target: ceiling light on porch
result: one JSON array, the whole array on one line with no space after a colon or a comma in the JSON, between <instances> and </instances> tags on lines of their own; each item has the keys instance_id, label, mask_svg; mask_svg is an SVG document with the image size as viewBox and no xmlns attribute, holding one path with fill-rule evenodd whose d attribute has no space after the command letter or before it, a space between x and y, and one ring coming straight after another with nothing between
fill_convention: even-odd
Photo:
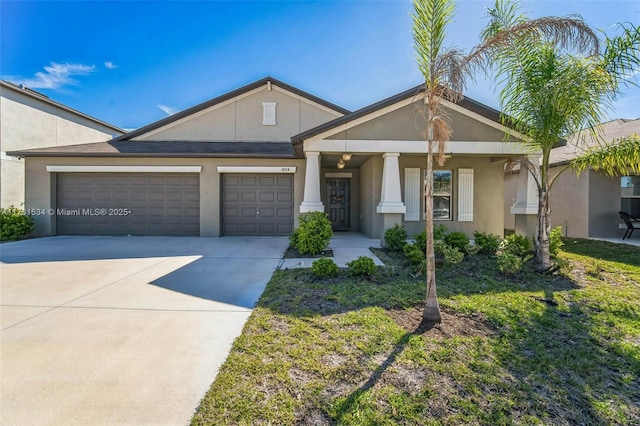
<instances>
[{"instance_id":1,"label":"ceiling light on porch","mask_svg":"<svg viewBox=\"0 0 640 426\"><path fill-rule=\"evenodd\" d=\"M343 169L345 167L345 163L344 162L341 158L337 164L338 169Z\"/></svg>"},{"instance_id":2,"label":"ceiling light on porch","mask_svg":"<svg viewBox=\"0 0 640 426\"><path fill-rule=\"evenodd\" d=\"M352 156L352 154L350 153L343 153L342 156L342 160L347 161L351 160Z\"/></svg>"}]
</instances>

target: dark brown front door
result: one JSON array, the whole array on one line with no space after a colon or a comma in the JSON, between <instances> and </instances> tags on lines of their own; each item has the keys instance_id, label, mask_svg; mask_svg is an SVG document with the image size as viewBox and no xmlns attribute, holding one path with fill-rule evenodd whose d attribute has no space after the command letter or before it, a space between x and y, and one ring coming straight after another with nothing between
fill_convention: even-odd
<instances>
[{"instance_id":1,"label":"dark brown front door","mask_svg":"<svg viewBox=\"0 0 640 426\"><path fill-rule=\"evenodd\" d=\"M327 202L329 210L329 218L332 224L332 228L335 230L349 230L350 226L350 179L344 178L331 178L327 180Z\"/></svg>"}]
</instances>

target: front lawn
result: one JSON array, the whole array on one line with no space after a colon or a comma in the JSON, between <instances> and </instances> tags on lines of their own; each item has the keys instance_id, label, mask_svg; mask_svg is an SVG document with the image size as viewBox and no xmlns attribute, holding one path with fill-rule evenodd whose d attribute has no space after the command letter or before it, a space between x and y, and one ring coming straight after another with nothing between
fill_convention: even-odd
<instances>
[{"instance_id":1,"label":"front lawn","mask_svg":"<svg viewBox=\"0 0 640 426\"><path fill-rule=\"evenodd\" d=\"M420 309L424 295L424 275L413 279L402 256L377 252L386 264L371 280L357 280L341 270L340 277L322 280L313 278L309 269L276 272L193 419L193 424L287 425L292 424L418 424L441 425L464 424L553 424L557 425L598 424L640 424L640 248L593 241L566 240L562 257L570 261L563 274L544 275L528 269L508 279L498 273L495 258L479 255L438 273L438 289L444 323L429 329L420 326Z\"/></svg>"}]
</instances>

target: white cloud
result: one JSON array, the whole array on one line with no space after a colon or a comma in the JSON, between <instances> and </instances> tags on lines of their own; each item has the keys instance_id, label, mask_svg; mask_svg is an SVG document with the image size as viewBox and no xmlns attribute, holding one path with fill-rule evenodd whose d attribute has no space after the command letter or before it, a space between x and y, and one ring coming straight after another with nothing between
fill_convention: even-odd
<instances>
[{"instance_id":1,"label":"white cloud","mask_svg":"<svg viewBox=\"0 0 640 426\"><path fill-rule=\"evenodd\" d=\"M118 66L114 64L114 63L110 61L106 61L105 63L104 61L104 66L108 69L110 70L118 68Z\"/></svg>"},{"instance_id":2,"label":"white cloud","mask_svg":"<svg viewBox=\"0 0 640 426\"><path fill-rule=\"evenodd\" d=\"M57 89L63 86L76 83L72 76L81 75L87 75L95 71L95 65L74 64L68 63L61 64L52 61L48 66L44 66L44 72L37 72L34 77L28 78L17 76L3 76L4 79L11 81L17 84L21 84L32 89Z\"/></svg>"},{"instance_id":3,"label":"white cloud","mask_svg":"<svg viewBox=\"0 0 640 426\"><path fill-rule=\"evenodd\" d=\"M179 111L175 108L161 104L157 105L157 107L170 116L174 114Z\"/></svg>"}]
</instances>

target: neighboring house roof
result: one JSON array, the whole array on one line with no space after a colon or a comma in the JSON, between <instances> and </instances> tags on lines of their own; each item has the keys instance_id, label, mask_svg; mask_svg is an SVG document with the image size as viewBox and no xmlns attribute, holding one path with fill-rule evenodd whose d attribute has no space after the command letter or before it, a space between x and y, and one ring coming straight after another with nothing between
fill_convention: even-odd
<instances>
[{"instance_id":1,"label":"neighboring house roof","mask_svg":"<svg viewBox=\"0 0 640 426\"><path fill-rule=\"evenodd\" d=\"M96 118L83 113L51 99L45 95L21 85L17 85L8 81L0 80L0 87L2 87L19 93L68 112L106 127L110 128L120 134L125 133L125 130Z\"/></svg>"},{"instance_id":2,"label":"neighboring house roof","mask_svg":"<svg viewBox=\"0 0 640 426\"><path fill-rule=\"evenodd\" d=\"M638 119L616 119L600 124L596 129L599 135L599 139L593 137L588 131L582 131L569 137L565 146L552 149L550 156L550 165L562 165L575 158L586 149L604 143L610 143L616 140L630 136L635 133L640 135L640 118Z\"/></svg>"},{"instance_id":3,"label":"neighboring house roof","mask_svg":"<svg viewBox=\"0 0 640 426\"><path fill-rule=\"evenodd\" d=\"M324 132L335 128L394 104L410 98L415 97L424 91L424 85L422 84L365 107L336 119L294 136L291 139L294 144L298 144L305 140ZM456 104L463 107L497 123L502 124L499 111L492 108L468 97L464 97Z\"/></svg>"},{"instance_id":4,"label":"neighboring house roof","mask_svg":"<svg viewBox=\"0 0 640 426\"><path fill-rule=\"evenodd\" d=\"M313 95L303 91L271 77L264 78L242 87L182 111L160 120L115 138L113 141L128 140L147 133L167 125L196 113L263 86L269 82L281 88L326 107L341 114L349 114L350 111Z\"/></svg>"},{"instance_id":5,"label":"neighboring house roof","mask_svg":"<svg viewBox=\"0 0 640 426\"><path fill-rule=\"evenodd\" d=\"M182 157L197 158L201 157L252 158L258 157L267 158L297 158L291 142L213 142L191 141L120 141L112 140L104 142L17 151L8 154L15 156L44 157L54 157L58 156L71 157Z\"/></svg>"}]
</instances>

